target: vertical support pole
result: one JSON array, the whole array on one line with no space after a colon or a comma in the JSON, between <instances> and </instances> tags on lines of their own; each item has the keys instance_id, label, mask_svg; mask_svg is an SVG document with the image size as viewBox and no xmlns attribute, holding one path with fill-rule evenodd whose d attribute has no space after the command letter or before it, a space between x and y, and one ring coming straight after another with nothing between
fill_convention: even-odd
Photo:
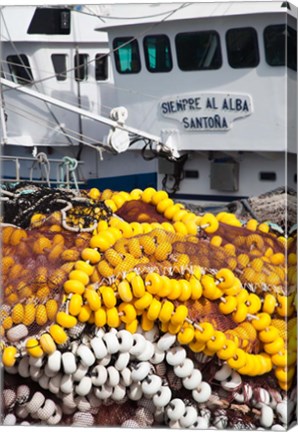
<instances>
[{"instance_id":1,"label":"vertical support pole","mask_svg":"<svg viewBox=\"0 0 298 432\"><path fill-rule=\"evenodd\" d=\"M1 138L0 143L3 144L7 144L8 140L7 139L7 132L6 121L6 117L4 109L4 104L3 91L2 82L0 82L0 114L1 134ZM0 40L0 58L2 58L1 54L2 52L2 44ZM2 68L1 69L1 78L3 77L4 79Z\"/></svg>"},{"instance_id":2,"label":"vertical support pole","mask_svg":"<svg viewBox=\"0 0 298 432\"><path fill-rule=\"evenodd\" d=\"M82 70L84 74L84 70L85 64L81 65L79 60L79 58L80 60L78 47L76 47L76 54L75 52L76 60L76 65L77 69L75 71L75 75L78 69L77 80L77 90L78 104L78 108L80 109L82 108L81 97L81 82L80 84L81 78L80 80ZM82 140L83 136L82 117L80 113L77 115L79 116L78 120L79 124L78 123L79 131L79 138L80 136L79 143L79 149L77 157L79 161L83 145Z\"/></svg>"}]
</instances>

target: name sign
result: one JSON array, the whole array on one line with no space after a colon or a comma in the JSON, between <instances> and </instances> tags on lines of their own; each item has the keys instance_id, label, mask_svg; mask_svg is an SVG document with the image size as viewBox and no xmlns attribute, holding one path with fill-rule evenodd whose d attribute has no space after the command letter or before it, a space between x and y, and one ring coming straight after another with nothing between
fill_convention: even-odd
<instances>
[{"instance_id":1,"label":"name sign","mask_svg":"<svg viewBox=\"0 0 298 432\"><path fill-rule=\"evenodd\" d=\"M252 114L253 110L252 105L252 100L249 95L239 94L209 93L201 93L192 95L175 96L171 98L163 98L160 103L160 111L163 116L180 122L185 130L190 131L225 131L231 129L233 122L237 119L246 117Z\"/></svg>"}]
</instances>

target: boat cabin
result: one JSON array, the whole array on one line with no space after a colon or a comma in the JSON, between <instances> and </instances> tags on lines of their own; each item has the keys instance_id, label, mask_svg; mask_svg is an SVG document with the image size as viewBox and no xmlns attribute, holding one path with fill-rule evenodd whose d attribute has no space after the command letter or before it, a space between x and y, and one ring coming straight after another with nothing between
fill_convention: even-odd
<instances>
[{"instance_id":1,"label":"boat cabin","mask_svg":"<svg viewBox=\"0 0 298 432\"><path fill-rule=\"evenodd\" d=\"M172 11L159 20L151 18L131 22L101 29L108 32L115 86L115 106L123 105L129 110L128 122L137 127L165 135L172 134L180 150L230 150L283 151L296 140L293 112L297 80L297 41L296 20L283 1L266 2L206 3L171 4ZM289 134L289 144L285 140L286 127ZM288 99L288 94L294 96Z\"/></svg>"},{"instance_id":2,"label":"boat cabin","mask_svg":"<svg viewBox=\"0 0 298 432\"><path fill-rule=\"evenodd\" d=\"M2 77L41 93L85 109L97 111L101 111L102 90L98 84L109 82L111 76L106 33L100 34L95 43L95 28L99 21L98 17L81 13L74 7L62 7L7 6L1 9L1 73ZM80 141L84 141L84 134L91 141L98 141L98 127L85 119L80 119L78 115L23 95L13 89L4 89L4 93L7 116L7 144L27 146L77 146Z\"/></svg>"},{"instance_id":3,"label":"boat cabin","mask_svg":"<svg viewBox=\"0 0 298 432\"><path fill-rule=\"evenodd\" d=\"M126 107L128 111L127 123L142 130L149 131L173 143L182 154L187 155L182 171L179 166L160 160L158 168L159 187L165 186L171 176L179 189L178 197L198 199L202 183L209 186L204 189L206 196L218 190L219 199L231 192L245 197L248 191L264 190L286 184L287 168L291 174L288 183L294 188L296 179L297 105L297 7L283 1L208 3L172 3L170 8L161 15L154 15L153 10L142 10L142 15L128 23L119 21L115 25L105 26L98 30L107 31L115 84L112 105ZM181 174L181 181L174 178L177 171Z\"/></svg>"}]
</instances>

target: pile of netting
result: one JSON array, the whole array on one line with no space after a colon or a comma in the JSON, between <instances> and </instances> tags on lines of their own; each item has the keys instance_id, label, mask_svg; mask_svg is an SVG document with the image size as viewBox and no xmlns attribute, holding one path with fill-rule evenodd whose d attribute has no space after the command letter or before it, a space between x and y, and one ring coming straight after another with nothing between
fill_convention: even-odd
<instances>
[{"instance_id":1,"label":"pile of netting","mask_svg":"<svg viewBox=\"0 0 298 432\"><path fill-rule=\"evenodd\" d=\"M281 187L274 190L255 197L251 197L245 202L246 206L246 210L254 214L258 218L262 217L264 219L268 220L281 226L286 230L288 225L288 228L297 223L297 196L296 191L291 188L283 188ZM285 218L285 204L287 208L287 215Z\"/></svg>"},{"instance_id":2,"label":"pile of netting","mask_svg":"<svg viewBox=\"0 0 298 432\"><path fill-rule=\"evenodd\" d=\"M295 422L297 338L296 329L297 298L296 293L296 232L282 234L273 231L268 223L254 219L239 220L233 213L195 213L171 199L165 191L133 189L130 193L93 189L80 194L44 188L28 185L6 190L2 226L2 279L3 299L0 312L2 363L4 370L4 383L2 397L2 425L52 425L149 427L239 429L277 429L292 426Z\"/></svg>"}]
</instances>

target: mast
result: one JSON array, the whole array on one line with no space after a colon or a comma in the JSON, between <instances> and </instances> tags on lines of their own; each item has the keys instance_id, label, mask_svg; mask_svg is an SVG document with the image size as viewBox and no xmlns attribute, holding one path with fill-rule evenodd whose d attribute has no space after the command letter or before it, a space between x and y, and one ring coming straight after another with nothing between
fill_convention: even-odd
<instances>
[{"instance_id":1,"label":"mast","mask_svg":"<svg viewBox=\"0 0 298 432\"><path fill-rule=\"evenodd\" d=\"M78 114L83 117L86 117L111 127L111 128L108 138L108 146L112 147L117 153L121 153L127 150L131 143L131 139L129 134L140 139L149 141L156 145L158 151L163 151L168 153L168 157L174 160L180 156L170 134L169 141L168 140L163 144L161 137L154 135L126 125L124 124L127 117L127 111L125 107L119 107L111 109L111 119L105 117L74 106L49 96L12 82L3 78L0 78L0 84L25 94L67 110ZM95 146L90 144L90 148Z\"/></svg>"}]
</instances>

